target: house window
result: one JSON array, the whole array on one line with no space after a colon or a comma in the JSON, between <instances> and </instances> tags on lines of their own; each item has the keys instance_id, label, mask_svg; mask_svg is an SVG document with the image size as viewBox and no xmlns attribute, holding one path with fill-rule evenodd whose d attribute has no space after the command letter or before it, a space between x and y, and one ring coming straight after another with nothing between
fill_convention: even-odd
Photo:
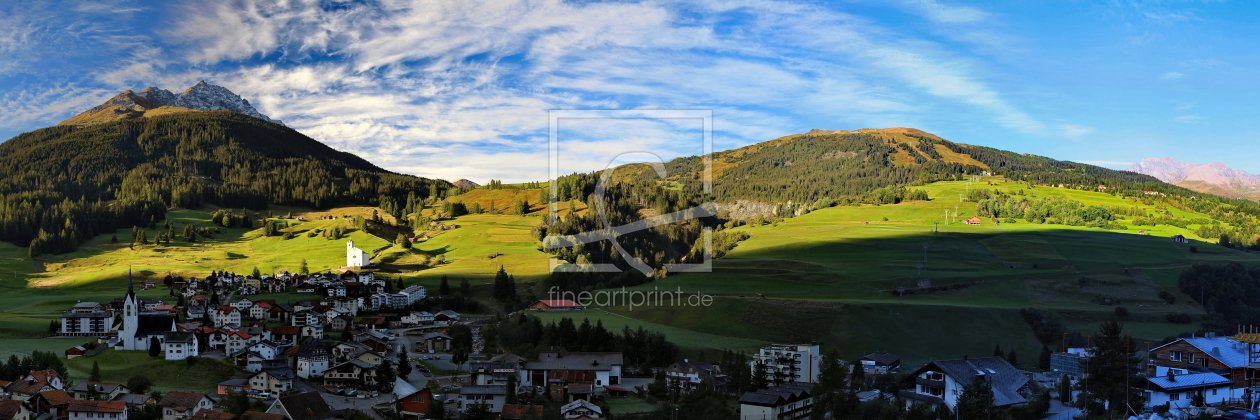
<instances>
[{"instance_id":1,"label":"house window","mask_svg":"<svg viewBox=\"0 0 1260 420\"><path fill-rule=\"evenodd\" d=\"M1217 395L1217 388L1216 390L1215 388L1211 390L1211 395Z\"/></svg>"},{"instance_id":2,"label":"house window","mask_svg":"<svg viewBox=\"0 0 1260 420\"><path fill-rule=\"evenodd\" d=\"M1188 363L1195 363L1195 353L1192 352L1188 354Z\"/></svg>"},{"instance_id":3,"label":"house window","mask_svg":"<svg viewBox=\"0 0 1260 420\"><path fill-rule=\"evenodd\" d=\"M1179 362L1183 360L1183 352L1179 351L1170 351L1169 354L1169 360L1172 361Z\"/></svg>"},{"instance_id":4,"label":"house window","mask_svg":"<svg viewBox=\"0 0 1260 420\"><path fill-rule=\"evenodd\" d=\"M1169 396L1169 400L1171 401L1175 401L1180 399L1180 393L1170 393Z\"/></svg>"}]
</instances>

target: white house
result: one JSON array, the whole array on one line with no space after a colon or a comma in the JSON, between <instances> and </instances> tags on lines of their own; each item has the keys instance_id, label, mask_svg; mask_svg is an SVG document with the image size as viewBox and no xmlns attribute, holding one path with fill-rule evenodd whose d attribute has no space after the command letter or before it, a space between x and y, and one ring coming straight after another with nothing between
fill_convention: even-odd
<instances>
[{"instance_id":1,"label":"white house","mask_svg":"<svg viewBox=\"0 0 1260 420\"><path fill-rule=\"evenodd\" d=\"M521 384L527 386L546 386L552 372L578 371L591 372L595 373L595 388L601 388L607 385L615 385L620 383L622 373L623 357L622 353L589 352L578 353L541 352L536 360L527 360L523 367L521 377Z\"/></svg>"},{"instance_id":2,"label":"white house","mask_svg":"<svg viewBox=\"0 0 1260 420\"><path fill-rule=\"evenodd\" d=\"M988 383L993 391L995 407L1006 407L1027 402L1030 379L1001 357L983 357L933 361L918 369L902 380L903 389L899 394L909 405L917 402L935 405L944 404L951 410L955 409L959 397L962 393L963 388L979 378Z\"/></svg>"},{"instance_id":3,"label":"white house","mask_svg":"<svg viewBox=\"0 0 1260 420\"><path fill-rule=\"evenodd\" d=\"M202 409L213 409L215 403L204 394L178 391L169 391L162 399L159 404L162 409L162 420L183 420L189 418L198 411Z\"/></svg>"},{"instance_id":4,"label":"white house","mask_svg":"<svg viewBox=\"0 0 1260 420\"><path fill-rule=\"evenodd\" d=\"M254 303L250 299L242 297L231 300L230 306L234 307L239 311L244 312L248 310Z\"/></svg>"},{"instance_id":5,"label":"white house","mask_svg":"<svg viewBox=\"0 0 1260 420\"><path fill-rule=\"evenodd\" d=\"M409 314L402 317L401 320L404 324L413 325L429 325L434 323L434 315L425 311L419 311L417 312L412 312Z\"/></svg>"},{"instance_id":6,"label":"white house","mask_svg":"<svg viewBox=\"0 0 1260 420\"><path fill-rule=\"evenodd\" d=\"M128 411L125 402L119 401L110 402L108 401L76 401L71 401L67 409L69 420L86 420L90 419L95 420L105 419L118 420L126 420L128 417Z\"/></svg>"},{"instance_id":7,"label":"white house","mask_svg":"<svg viewBox=\"0 0 1260 420\"><path fill-rule=\"evenodd\" d=\"M231 325L241 325L241 311L232 306L221 306L215 309L214 324L216 328L222 328Z\"/></svg>"},{"instance_id":8,"label":"white house","mask_svg":"<svg viewBox=\"0 0 1260 420\"><path fill-rule=\"evenodd\" d=\"M346 267L362 267L371 264L370 257L366 252L354 246L354 241L351 239L347 241L346 248Z\"/></svg>"},{"instance_id":9,"label":"white house","mask_svg":"<svg viewBox=\"0 0 1260 420\"><path fill-rule=\"evenodd\" d=\"M493 385L464 385L460 388L461 396L461 411L466 411L474 405L485 405L489 412L497 413L501 413L506 399L506 395L507 391L505 386Z\"/></svg>"},{"instance_id":10,"label":"white house","mask_svg":"<svg viewBox=\"0 0 1260 420\"><path fill-rule=\"evenodd\" d=\"M191 332L165 332L162 344L162 349L165 354L165 360L182 360L199 355L198 340L195 334Z\"/></svg>"},{"instance_id":11,"label":"white house","mask_svg":"<svg viewBox=\"0 0 1260 420\"><path fill-rule=\"evenodd\" d=\"M1202 396L1205 404L1214 405L1229 399L1232 380L1211 372L1187 373L1183 370L1163 367L1157 367L1156 376L1146 378L1148 384L1146 392L1147 407L1154 407L1167 404L1170 409L1186 408L1192 406L1194 397Z\"/></svg>"}]
</instances>

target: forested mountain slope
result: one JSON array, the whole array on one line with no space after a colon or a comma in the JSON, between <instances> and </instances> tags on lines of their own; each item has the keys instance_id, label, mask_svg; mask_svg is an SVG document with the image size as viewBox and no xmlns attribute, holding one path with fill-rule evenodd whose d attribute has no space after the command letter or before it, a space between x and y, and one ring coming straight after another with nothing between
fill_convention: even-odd
<instances>
[{"instance_id":1,"label":"forested mountain slope","mask_svg":"<svg viewBox=\"0 0 1260 420\"><path fill-rule=\"evenodd\" d=\"M209 204L224 207L262 209L270 203L323 208L339 205L379 203L383 198L402 202L410 192L423 197L452 187L448 182L392 173L350 153L337 151L290 128L230 111L203 111L171 114L85 126L56 126L18 135L0 145L0 209L0 239L24 246L35 241L32 253L64 252L97 233L124 227L149 224L161 219L167 207L197 208Z\"/></svg>"}]
</instances>

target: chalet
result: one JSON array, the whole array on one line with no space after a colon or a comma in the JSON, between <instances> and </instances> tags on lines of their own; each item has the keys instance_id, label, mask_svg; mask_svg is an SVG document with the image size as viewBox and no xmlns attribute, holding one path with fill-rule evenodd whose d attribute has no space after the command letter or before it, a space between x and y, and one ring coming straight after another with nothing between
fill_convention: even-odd
<instances>
[{"instance_id":1,"label":"chalet","mask_svg":"<svg viewBox=\"0 0 1260 420\"><path fill-rule=\"evenodd\" d=\"M212 318L215 328L223 328L232 325L240 325L242 320L241 316L241 312L232 306L219 306L212 311L213 315Z\"/></svg>"},{"instance_id":2,"label":"chalet","mask_svg":"<svg viewBox=\"0 0 1260 420\"><path fill-rule=\"evenodd\" d=\"M1157 368L1168 368L1175 374L1183 375L1191 373L1212 373L1223 376L1232 382L1230 389L1233 398L1240 398L1246 388L1260 385L1260 367L1248 362L1248 344L1243 343L1209 333L1204 336L1181 338L1169 343L1151 349L1151 357Z\"/></svg>"},{"instance_id":3,"label":"chalet","mask_svg":"<svg viewBox=\"0 0 1260 420\"><path fill-rule=\"evenodd\" d=\"M582 306L571 300L540 300L528 306L530 310L542 311L565 310L576 310L583 309Z\"/></svg>"},{"instance_id":4,"label":"chalet","mask_svg":"<svg viewBox=\"0 0 1260 420\"><path fill-rule=\"evenodd\" d=\"M27 401L32 414L37 415L49 415L50 420L67 420L69 404L75 400L68 392L61 390L55 390L42 392ZM119 394L122 395L130 395L128 394Z\"/></svg>"},{"instance_id":5,"label":"chalet","mask_svg":"<svg viewBox=\"0 0 1260 420\"><path fill-rule=\"evenodd\" d=\"M260 293L259 287L254 285L243 285L236 293L240 295L256 295Z\"/></svg>"},{"instance_id":6,"label":"chalet","mask_svg":"<svg viewBox=\"0 0 1260 420\"><path fill-rule=\"evenodd\" d=\"M126 386L116 383L85 381L81 381L72 388L70 392L76 400L93 400L110 401L119 394L129 392Z\"/></svg>"},{"instance_id":7,"label":"chalet","mask_svg":"<svg viewBox=\"0 0 1260 420\"><path fill-rule=\"evenodd\" d=\"M188 419L199 410L204 409L212 409L214 405L213 401L204 394L178 391L171 391L164 395L159 405L162 409L162 420L183 420Z\"/></svg>"},{"instance_id":8,"label":"chalet","mask_svg":"<svg viewBox=\"0 0 1260 420\"><path fill-rule=\"evenodd\" d=\"M294 369L299 377L306 378L316 377L322 374L328 369L329 363L328 353L319 339L305 339L302 343L287 350L284 354L289 360L290 367Z\"/></svg>"},{"instance_id":9,"label":"chalet","mask_svg":"<svg viewBox=\"0 0 1260 420\"><path fill-rule=\"evenodd\" d=\"M586 400L576 400L561 407L560 412L561 416L565 419L601 420L606 418L600 407Z\"/></svg>"},{"instance_id":10,"label":"chalet","mask_svg":"<svg viewBox=\"0 0 1260 420\"><path fill-rule=\"evenodd\" d=\"M298 293L314 293L316 290L316 286L309 284L301 284L293 289Z\"/></svg>"},{"instance_id":11,"label":"chalet","mask_svg":"<svg viewBox=\"0 0 1260 420\"><path fill-rule=\"evenodd\" d=\"M277 341L295 343L299 342L301 330L296 326L275 326L271 331L273 339Z\"/></svg>"},{"instance_id":12,"label":"chalet","mask_svg":"<svg viewBox=\"0 0 1260 420\"><path fill-rule=\"evenodd\" d=\"M342 331L348 328L353 325L353 318L350 316L346 316L338 316L330 320L327 325L329 331Z\"/></svg>"},{"instance_id":13,"label":"chalet","mask_svg":"<svg viewBox=\"0 0 1260 420\"><path fill-rule=\"evenodd\" d=\"M725 389L727 378L722 372L720 366L711 363L701 362L693 362L685 359L669 366L665 372L667 381L675 384L684 391L693 391L702 383L708 383L720 390Z\"/></svg>"},{"instance_id":14,"label":"chalet","mask_svg":"<svg viewBox=\"0 0 1260 420\"><path fill-rule=\"evenodd\" d=\"M368 363L358 359L352 359L332 367L325 371L323 377L325 386L340 387L355 385L359 384L374 385L376 382L376 378L374 366Z\"/></svg>"},{"instance_id":15,"label":"chalet","mask_svg":"<svg viewBox=\"0 0 1260 420\"><path fill-rule=\"evenodd\" d=\"M620 383L623 358L621 353L604 353L596 352L580 353L544 352L539 354L538 359L526 361L522 367L521 384L529 386L544 386L553 372L579 372L590 375L594 381L593 385L598 388L608 385L615 385Z\"/></svg>"},{"instance_id":16,"label":"chalet","mask_svg":"<svg viewBox=\"0 0 1260 420\"><path fill-rule=\"evenodd\" d=\"M249 378L249 383L252 389L264 392L270 392L279 395L287 394L294 389L294 383L296 375L292 369L285 367L283 368L266 369Z\"/></svg>"},{"instance_id":17,"label":"chalet","mask_svg":"<svg viewBox=\"0 0 1260 420\"><path fill-rule=\"evenodd\" d=\"M1182 235L1175 235L1170 239L1174 242L1181 243L1190 243L1189 239Z\"/></svg>"},{"instance_id":18,"label":"chalet","mask_svg":"<svg viewBox=\"0 0 1260 420\"><path fill-rule=\"evenodd\" d=\"M173 316L177 315L179 311L178 305L172 304L162 304L156 306L152 312Z\"/></svg>"},{"instance_id":19,"label":"chalet","mask_svg":"<svg viewBox=\"0 0 1260 420\"><path fill-rule=\"evenodd\" d=\"M977 379L986 381L992 389L994 397L993 406L1001 408L1026 403L1030 380L1027 376L1000 357L983 357L933 361L918 369L902 380L903 389L899 394L908 404L923 403L936 405L943 404L953 411L964 388Z\"/></svg>"},{"instance_id":20,"label":"chalet","mask_svg":"<svg viewBox=\"0 0 1260 420\"><path fill-rule=\"evenodd\" d=\"M42 392L57 390L46 381L40 381L32 379L19 379L7 385L5 388L6 393L9 394L9 399L14 400L25 401Z\"/></svg>"},{"instance_id":21,"label":"chalet","mask_svg":"<svg viewBox=\"0 0 1260 420\"><path fill-rule=\"evenodd\" d=\"M429 405L433 401L432 394L429 388L424 388L418 389L401 377L397 377L392 391L394 395L395 407L396 410L403 420L416 420L425 418L428 413Z\"/></svg>"},{"instance_id":22,"label":"chalet","mask_svg":"<svg viewBox=\"0 0 1260 420\"><path fill-rule=\"evenodd\" d=\"M38 371L33 371L21 377L21 380L29 381L30 380L47 383L51 388L58 390L64 389L65 384L59 373L56 370L50 369Z\"/></svg>"},{"instance_id":23,"label":"chalet","mask_svg":"<svg viewBox=\"0 0 1260 420\"><path fill-rule=\"evenodd\" d=\"M80 345L80 346L71 347L65 351L65 355L67 360L82 356L86 354L88 350L84 346Z\"/></svg>"},{"instance_id":24,"label":"chalet","mask_svg":"<svg viewBox=\"0 0 1260 420\"><path fill-rule=\"evenodd\" d=\"M74 401L69 404L67 411L69 420L77 420L98 419L105 418L117 420L127 420L129 414L126 405L122 402L100 401Z\"/></svg>"},{"instance_id":25,"label":"chalet","mask_svg":"<svg viewBox=\"0 0 1260 420\"><path fill-rule=\"evenodd\" d=\"M1155 407L1167 404L1170 409L1189 408L1195 396L1201 396L1207 405L1216 405L1224 402L1230 398L1230 388L1233 383L1230 379L1214 373L1206 372L1182 374L1174 373L1179 369L1163 368L1157 368L1156 376L1146 378L1147 384L1145 394L1147 407Z\"/></svg>"},{"instance_id":26,"label":"chalet","mask_svg":"<svg viewBox=\"0 0 1260 420\"><path fill-rule=\"evenodd\" d=\"M278 398L267 410L267 414L281 414L291 420L331 420L337 415L318 392L308 392Z\"/></svg>"},{"instance_id":27,"label":"chalet","mask_svg":"<svg viewBox=\"0 0 1260 420\"><path fill-rule=\"evenodd\" d=\"M860 363L867 372L873 374L884 374L899 367L900 365L900 357L892 354L871 353L859 359Z\"/></svg>"},{"instance_id":28,"label":"chalet","mask_svg":"<svg viewBox=\"0 0 1260 420\"><path fill-rule=\"evenodd\" d=\"M10 401L0 401L0 420L26 420L31 416L31 412L23 401L12 400Z\"/></svg>"},{"instance_id":29,"label":"chalet","mask_svg":"<svg viewBox=\"0 0 1260 420\"><path fill-rule=\"evenodd\" d=\"M269 322L275 322L288 323L293 312L293 308L289 305L281 304L274 304L268 311L266 320Z\"/></svg>"},{"instance_id":30,"label":"chalet","mask_svg":"<svg viewBox=\"0 0 1260 420\"><path fill-rule=\"evenodd\" d=\"M782 385L745 393L739 398L740 410L740 420L790 420L807 418L812 410L812 398L810 392L814 384L802 382L787 382Z\"/></svg>"},{"instance_id":31,"label":"chalet","mask_svg":"<svg viewBox=\"0 0 1260 420\"><path fill-rule=\"evenodd\" d=\"M965 224L972 225L979 225L983 222L982 221L979 217L974 216L970 218L969 218L964 221Z\"/></svg>"},{"instance_id":32,"label":"chalet","mask_svg":"<svg viewBox=\"0 0 1260 420\"><path fill-rule=\"evenodd\" d=\"M461 395L460 400L461 411L466 411L475 405L484 405L487 411L494 413L500 413L505 402L507 391L504 386L492 385L465 385L460 388Z\"/></svg>"},{"instance_id":33,"label":"chalet","mask_svg":"<svg viewBox=\"0 0 1260 420\"><path fill-rule=\"evenodd\" d=\"M441 326L451 325L460 322L460 314L454 311L448 310L444 310L434 315L434 324Z\"/></svg>"}]
</instances>

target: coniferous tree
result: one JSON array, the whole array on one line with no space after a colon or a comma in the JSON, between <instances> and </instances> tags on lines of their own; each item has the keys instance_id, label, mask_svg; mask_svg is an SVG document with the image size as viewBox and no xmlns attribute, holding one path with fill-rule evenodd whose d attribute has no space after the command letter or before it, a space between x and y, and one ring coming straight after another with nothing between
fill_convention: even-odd
<instances>
[{"instance_id":1,"label":"coniferous tree","mask_svg":"<svg viewBox=\"0 0 1260 420\"><path fill-rule=\"evenodd\" d=\"M1003 351L1000 346L1000 344L996 344L995 347L993 356L1005 359L1006 355Z\"/></svg>"},{"instance_id":2,"label":"coniferous tree","mask_svg":"<svg viewBox=\"0 0 1260 420\"><path fill-rule=\"evenodd\" d=\"M851 374L850 387L855 390L861 391L866 390L867 386L865 370L860 362L856 362L852 365Z\"/></svg>"},{"instance_id":3,"label":"coniferous tree","mask_svg":"<svg viewBox=\"0 0 1260 420\"><path fill-rule=\"evenodd\" d=\"M1142 389L1133 385L1142 383L1145 379L1142 375L1144 371L1141 358L1137 356L1137 349L1130 337L1123 334L1122 327L1118 322L1111 320L1102 323L1094 342L1094 355L1090 360L1086 370L1091 380L1079 382L1083 392L1080 397L1084 399L1086 410L1095 414L1100 414L1105 403L1113 412L1127 413L1126 406L1141 407L1143 403Z\"/></svg>"},{"instance_id":4,"label":"coniferous tree","mask_svg":"<svg viewBox=\"0 0 1260 420\"><path fill-rule=\"evenodd\" d=\"M460 283L460 292L462 296L467 297L471 295L471 287L470 283L467 278L461 278Z\"/></svg>"},{"instance_id":5,"label":"coniferous tree","mask_svg":"<svg viewBox=\"0 0 1260 420\"><path fill-rule=\"evenodd\" d=\"M101 381L100 370L99 365L97 361L93 361L92 369L89 375L88 381L97 382Z\"/></svg>"},{"instance_id":6,"label":"coniferous tree","mask_svg":"<svg viewBox=\"0 0 1260 420\"><path fill-rule=\"evenodd\" d=\"M982 375L975 375L969 384L965 385L956 405L959 419L972 420L991 420L995 414L994 399L992 387Z\"/></svg>"},{"instance_id":7,"label":"coniferous tree","mask_svg":"<svg viewBox=\"0 0 1260 420\"><path fill-rule=\"evenodd\" d=\"M1018 369L1020 367L1017 355L1014 347L1011 347L1006 355L1006 359L1010 364Z\"/></svg>"},{"instance_id":8,"label":"coniferous tree","mask_svg":"<svg viewBox=\"0 0 1260 420\"><path fill-rule=\"evenodd\" d=\"M310 273L307 262L305 258L303 258L302 260L301 258L300 266L298 272L299 275L309 275Z\"/></svg>"},{"instance_id":9,"label":"coniferous tree","mask_svg":"<svg viewBox=\"0 0 1260 420\"><path fill-rule=\"evenodd\" d=\"M161 345L157 337L155 336L150 338L150 343L148 353L151 357L158 357L161 352Z\"/></svg>"},{"instance_id":10,"label":"coniferous tree","mask_svg":"<svg viewBox=\"0 0 1260 420\"><path fill-rule=\"evenodd\" d=\"M442 295L449 295L451 292L451 287L448 280L447 276L443 275L440 282L439 289L439 293Z\"/></svg>"},{"instance_id":11,"label":"coniferous tree","mask_svg":"<svg viewBox=\"0 0 1260 420\"><path fill-rule=\"evenodd\" d=\"M1038 369L1043 372L1049 372L1051 369L1051 352L1047 345L1043 344L1038 363Z\"/></svg>"}]
</instances>

